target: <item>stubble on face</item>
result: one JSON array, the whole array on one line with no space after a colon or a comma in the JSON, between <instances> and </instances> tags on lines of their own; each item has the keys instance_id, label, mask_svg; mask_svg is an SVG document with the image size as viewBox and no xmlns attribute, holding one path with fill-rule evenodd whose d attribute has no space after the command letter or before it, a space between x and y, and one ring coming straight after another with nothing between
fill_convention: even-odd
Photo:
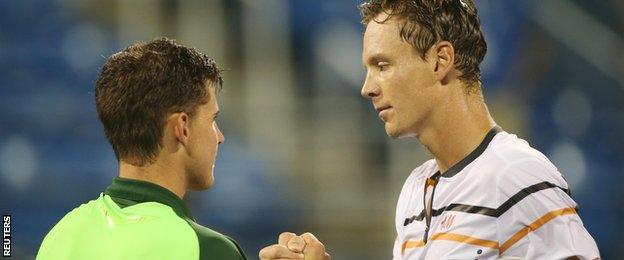
<instances>
[{"instance_id":1,"label":"stubble on face","mask_svg":"<svg viewBox=\"0 0 624 260\"><path fill-rule=\"evenodd\" d=\"M214 182L214 174L213 172L216 159L218 143L218 134L214 126L215 115L218 111L218 105L213 87L208 87L209 91L210 99L208 103L199 106L193 119L191 134L192 135L189 156L189 163L186 170L188 187L193 190L202 190L210 188Z\"/></svg>"},{"instance_id":2,"label":"stubble on face","mask_svg":"<svg viewBox=\"0 0 624 260\"><path fill-rule=\"evenodd\" d=\"M388 111L384 111L383 118L387 134L393 138L414 137L418 135L419 129L430 112L436 96L431 87L436 83L433 73L431 61L423 60L413 46L403 40L399 35L401 22L395 18L387 19L387 15L382 13L375 20L385 22L379 23L372 21L367 25L364 40L363 61L368 70L366 84L372 84L363 88L378 88L378 95L371 98L374 107L392 106ZM382 69L378 67L379 61L386 66Z\"/></svg>"}]
</instances>

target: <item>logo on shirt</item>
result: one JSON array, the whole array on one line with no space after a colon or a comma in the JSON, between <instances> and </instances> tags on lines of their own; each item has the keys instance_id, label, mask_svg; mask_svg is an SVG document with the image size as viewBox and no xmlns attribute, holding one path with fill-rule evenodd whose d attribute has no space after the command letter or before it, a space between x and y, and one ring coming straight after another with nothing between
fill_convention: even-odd
<instances>
[{"instance_id":1,"label":"logo on shirt","mask_svg":"<svg viewBox=\"0 0 624 260\"><path fill-rule=\"evenodd\" d=\"M456 215L452 214L446 214L442 220L439 226L440 226L440 229L444 230L448 229L453 225Z\"/></svg>"}]
</instances>

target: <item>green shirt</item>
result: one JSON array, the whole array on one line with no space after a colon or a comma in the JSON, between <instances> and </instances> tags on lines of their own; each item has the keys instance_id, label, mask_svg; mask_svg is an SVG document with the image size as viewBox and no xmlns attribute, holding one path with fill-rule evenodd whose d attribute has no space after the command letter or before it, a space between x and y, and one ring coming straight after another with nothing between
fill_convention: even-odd
<instances>
[{"instance_id":1,"label":"green shirt","mask_svg":"<svg viewBox=\"0 0 624 260\"><path fill-rule=\"evenodd\" d=\"M184 202L172 192L153 183L117 177L100 197L76 208L70 212L45 236L36 259L193 259L238 260L247 258L235 241L228 237L196 223Z\"/></svg>"}]
</instances>

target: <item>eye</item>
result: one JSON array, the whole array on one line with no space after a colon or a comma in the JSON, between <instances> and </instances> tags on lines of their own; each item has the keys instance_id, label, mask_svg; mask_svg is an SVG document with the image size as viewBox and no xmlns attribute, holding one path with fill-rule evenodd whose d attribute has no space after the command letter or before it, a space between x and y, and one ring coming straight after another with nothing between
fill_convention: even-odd
<instances>
[{"instance_id":1,"label":"eye","mask_svg":"<svg viewBox=\"0 0 624 260\"><path fill-rule=\"evenodd\" d=\"M387 66L390 64L387 62L378 62L377 65L376 65L379 70L379 71L383 71L387 69Z\"/></svg>"}]
</instances>

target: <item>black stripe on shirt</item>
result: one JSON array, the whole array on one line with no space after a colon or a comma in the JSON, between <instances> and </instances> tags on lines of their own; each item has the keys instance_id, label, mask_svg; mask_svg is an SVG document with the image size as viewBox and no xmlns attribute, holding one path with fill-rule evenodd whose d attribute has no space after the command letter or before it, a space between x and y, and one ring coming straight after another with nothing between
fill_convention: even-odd
<instances>
[{"instance_id":1,"label":"black stripe on shirt","mask_svg":"<svg viewBox=\"0 0 624 260\"><path fill-rule=\"evenodd\" d=\"M549 182L541 182L522 189L508 199L496 209L487 207L454 203L447 206L432 210L432 218L440 215L445 211L455 211L467 213L478 214L494 217L499 217L520 201L532 193L551 188L558 188L565 192L566 194L571 195L569 190L558 186ZM414 221L423 221L425 213L423 209L419 214L405 219L404 226L406 226Z\"/></svg>"},{"instance_id":2,"label":"black stripe on shirt","mask_svg":"<svg viewBox=\"0 0 624 260\"><path fill-rule=\"evenodd\" d=\"M502 128L496 126L490 129L480 144L473 151L460 161L448 169L443 173L442 172L440 177L445 178L450 178L456 175L464 169L464 168L471 163L483 153L493 139L498 133L502 132Z\"/></svg>"}]
</instances>

